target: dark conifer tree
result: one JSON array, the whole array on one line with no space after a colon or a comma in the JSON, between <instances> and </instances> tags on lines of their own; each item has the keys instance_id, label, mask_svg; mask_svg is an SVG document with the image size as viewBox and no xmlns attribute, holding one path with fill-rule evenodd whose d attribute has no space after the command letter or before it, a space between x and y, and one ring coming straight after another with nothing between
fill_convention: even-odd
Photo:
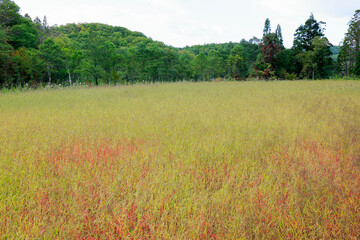
<instances>
[{"instance_id":1,"label":"dark conifer tree","mask_svg":"<svg viewBox=\"0 0 360 240\"><path fill-rule=\"evenodd\" d=\"M315 19L313 14L311 13L310 17L306 20L305 25L301 25L296 31L294 35L295 37L293 45L293 48L299 52L311 50L312 42L312 40L316 37L322 37L324 36L323 32L323 28L321 26L325 22L319 22Z\"/></svg>"},{"instance_id":2,"label":"dark conifer tree","mask_svg":"<svg viewBox=\"0 0 360 240\"><path fill-rule=\"evenodd\" d=\"M266 35L271 33L271 27L269 18L268 17L265 21L263 33L263 36L267 36Z\"/></svg>"},{"instance_id":3,"label":"dark conifer tree","mask_svg":"<svg viewBox=\"0 0 360 240\"><path fill-rule=\"evenodd\" d=\"M283 39L282 32L280 24L278 24L276 30L276 32L275 33L280 42L281 45L283 45Z\"/></svg>"}]
</instances>

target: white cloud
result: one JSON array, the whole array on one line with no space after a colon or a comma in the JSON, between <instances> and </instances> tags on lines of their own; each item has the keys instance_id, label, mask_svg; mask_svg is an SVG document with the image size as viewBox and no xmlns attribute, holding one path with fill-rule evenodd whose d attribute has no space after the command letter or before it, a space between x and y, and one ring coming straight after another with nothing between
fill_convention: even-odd
<instances>
[{"instance_id":1,"label":"white cloud","mask_svg":"<svg viewBox=\"0 0 360 240\"><path fill-rule=\"evenodd\" d=\"M184 14L185 10L182 6L180 2L176 0L147 0L147 2L148 2L155 7L160 7L165 9L170 14L175 13L179 15L180 15Z\"/></svg>"},{"instance_id":2,"label":"white cloud","mask_svg":"<svg viewBox=\"0 0 360 240\"><path fill-rule=\"evenodd\" d=\"M360 9L360 4L358 0L319 0L318 2L317 9L324 14L331 16L335 18L346 18L350 19L354 13L356 9Z\"/></svg>"},{"instance_id":3,"label":"white cloud","mask_svg":"<svg viewBox=\"0 0 360 240\"><path fill-rule=\"evenodd\" d=\"M350 19L357 6L358 0L275 0L255 0L251 1L245 0L136 0L129 1L125 0L61 0L14 0L23 9L22 14L29 13L32 18L47 16L49 24L60 24L84 22L99 22L128 28L134 31L139 31L152 38L177 47L188 45L216 42L238 42L243 38L248 39L254 36L261 37L265 19L270 18L273 31L277 24L281 24L285 45L291 47L295 30L306 21L312 11L316 19L327 22L326 35L332 43L338 44L347 28L346 24Z\"/></svg>"},{"instance_id":4,"label":"white cloud","mask_svg":"<svg viewBox=\"0 0 360 240\"><path fill-rule=\"evenodd\" d=\"M265 0L255 0L259 7L263 8L265 11L263 12L267 12L272 15L279 15L285 17L290 17L294 18L296 16L298 17L303 15L304 13L309 14L314 5L314 1L308 0L299 1L287 0L271 0L273 1Z\"/></svg>"}]
</instances>

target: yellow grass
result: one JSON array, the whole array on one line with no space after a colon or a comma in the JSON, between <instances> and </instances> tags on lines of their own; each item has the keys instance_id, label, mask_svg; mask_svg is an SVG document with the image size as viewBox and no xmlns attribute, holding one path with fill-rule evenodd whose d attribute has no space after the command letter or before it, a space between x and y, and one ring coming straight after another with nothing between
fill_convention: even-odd
<instances>
[{"instance_id":1,"label":"yellow grass","mask_svg":"<svg viewBox=\"0 0 360 240\"><path fill-rule=\"evenodd\" d=\"M250 238L279 239L355 239L360 237L360 81L296 81L295 82L185 83L36 91L0 95L0 239L60 238L65 239L246 239Z\"/></svg>"}]
</instances>

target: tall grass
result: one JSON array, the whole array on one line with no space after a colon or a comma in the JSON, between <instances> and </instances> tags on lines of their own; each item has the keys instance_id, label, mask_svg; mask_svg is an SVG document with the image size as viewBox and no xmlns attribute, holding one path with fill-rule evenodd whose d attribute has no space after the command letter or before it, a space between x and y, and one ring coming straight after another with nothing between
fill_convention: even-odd
<instances>
[{"instance_id":1,"label":"tall grass","mask_svg":"<svg viewBox=\"0 0 360 240\"><path fill-rule=\"evenodd\" d=\"M0 239L66 238L141 239L293 239L314 238L355 239L360 237L360 83L353 81L294 81L296 82L184 83L25 92L0 95Z\"/></svg>"}]
</instances>

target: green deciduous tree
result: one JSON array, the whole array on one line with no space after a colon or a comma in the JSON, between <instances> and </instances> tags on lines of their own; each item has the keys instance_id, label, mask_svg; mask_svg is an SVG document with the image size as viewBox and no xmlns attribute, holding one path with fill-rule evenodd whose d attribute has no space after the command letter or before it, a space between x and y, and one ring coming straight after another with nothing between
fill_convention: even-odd
<instances>
[{"instance_id":1,"label":"green deciduous tree","mask_svg":"<svg viewBox=\"0 0 360 240\"><path fill-rule=\"evenodd\" d=\"M7 0L0 0L0 27L6 32L8 42L16 49L23 47L29 48L30 47L35 48L37 45L37 39L38 35L34 24L31 20L30 16L26 15L25 17L21 16L19 12L20 11L20 7L16 5L13 1Z\"/></svg>"},{"instance_id":2,"label":"green deciduous tree","mask_svg":"<svg viewBox=\"0 0 360 240\"><path fill-rule=\"evenodd\" d=\"M16 50L13 55L13 65L12 69L13 69L14 82L11 83L11 85L20 86L24 86L27 76L27 63L26 48L22 47L22 48Z\"/></svg>"},{"instance_id":3,"label":"green deciduous tree","mask_svg":"<svg viewBox=\"0 0 360 240\"><path fill-rule=\"evenodd\" d=\"M71 85L73 81L73 77L76 73L81 62L83 56L82 52L78 49L76 49L70 38L69 39L66 35L62 35L55 38L55 42L60 46L61 52L64 62L64 66L66 70L68 77L69 84Z\"/></svg>"},{"instance_id":4,"label":"green deciduous tree","mask_svg":"<svg viewBox=\"0 0 360 240\"><path fill-rule=\"evenodd\" d=\"M12 63L12 59L13 47L7 42L7 38L6 34L4 30L0 28L0 87L6 84L12 77L10 70Z\"/></svg>"},{"instance_id":5,"label":"green deciduous tree","mask_svg":"<svg viewBox=\"0 0 360 240\"><path fill-rule=\"evenodd\" d=\"M222 57L220 51L211 50L209 53L208 58L208 64L209 76L213 79L214 79L218 76L224 75L225 65L226 63Z\"/></svg>"},{"instance_id":6,"label":"green deciduous tree","mask_svg":"<svg viewBox=\"0 0 360 240\"><path fill-rule=\"evenodd\" d=\"M31 48L32 49L27 49L26 53L27 65L27 72L29 76L30 81L28 82L32 85L36 86L46 80L46 73L47 75L46 67L46 63L43 58L42 58L39 50Z\"/></svg>"},{"instance_id":7,"label":"green deciduous tree","mask_svg":"<svg viewBox=\"0 0 360 240\"><path fill-rule=\"evenodd\" d=\"M332 61L330 47L331 45L327 39L323 37L315 37L312 41L312 50L306 51L299 54L298 53L298 57L302 64L302 76L306 78L313 78L311 79L320 78L325 78L330 75L331 61Z\"/></svg>"},{"instance_id":8,"label":"green deciduous tree","mask_svg":"<svg viewBox=\"0 0 360 240\"><path fill-rule=\"evenodd\" d=\"M7 27L12 27L10 26L21 24L22 17L19 13L20 9L20 7L10 0L0 0L0 25L1 25L6 28Z\"/></svg>"},{"instance_id":9,"label":"green deciduous tree","mask_svg":"<svg viewBox=\"0 0 360 240\"><path fill-rule=\"evenodd\" d=\"M312 13L306 21L304 25L302 25L297 29L295 34L293 50L297 53L297 58L301 66L298 73L300 77L313 79L318 78L327 78L330 74L330 70L332 66L331 53L330 47L332 46L324 35L324 28L321 26L325 24L324 22L318 22L314 17Z\"/></svg>"},{"instance_id":10,"label":"green deciduous tree","mask_svg":"<svg viewBox=\"0 0 360 240\"><path fill-rule=\"evenodd\" d=\"M230 73L231 77L240 80L240 79L244 79L246 78L248 74L247 69L245 62L245 57L244 50L243 46L239 45L235 45L231 51L227 61L227 64L230 69Z\"/></svg>"},{"instance_id":11,"label":"green deciduous tree","mask_svg":"<svg viewBox=\"0 0 360 240\"><path fill-rule=\"evenodd\" d=\"M195 80L205 80L207 77L207 59L204 53L201 53L195 57L192 62L193 69L195 77Z\"/></svg>"},{"instance_id":12,"label":"green deciduous tree","mask_svg":"<svg viewBox=\"0 0 360 240\"><path fill-rule=\"evenodd\" d=\"M111 73L114 67L119 59L116 49L115 45L111 42L106 40L106 38L94 33L88 37L86 41L85 52L85 57L92 60L90 65L86 63L85 65L87 70L86 73L92 72L95 83L95 86L99 84L98 80L103 79L108 83L111 77ZM92 67L88 67L92 64Z\"/></svg>"},{"instance_id":13,"label":"green deciduous tree","mask_svg":"<svg viewBox=\"0 0 360 240\"><path fill-rule=\"evenodd\" d=\"M17 25L12 26L9 31L10 38L10 42L12 46L16 49L23 47L30 48L35 48L37 47L38 37L37 32L31 20L27 19L24 18L22 23Z\"/></svg>"},{"instance_id":14,"label":"green deciduous tree","mask_svg":"<svg viewBox=\"0 0 360 240\"><path fill-rule=\"evenodd\" d=\"M295 79L297 75L296 73L301 72L301 64L297 58L296 57L296 52L292 49L287 49L283 48L280 52L276 54L276 58L274 63L275 75L280 79L289 79L289 75L291 79Z\"/></svg>"},{"instance_id":15,"label":"green deciduous tree","mask_svg":"<svg viewBox=\"0 0 360 240\"><path fill-rule=\"evenodd\" d=\"M263 57L261 53L259 53L256 61L250 75L252 77L256 77L260 79L266 79L266 80L275 78L275 72L273 68L270 63L265 62Z\"/></svg>"},{"instance_id":16,"label":"green deciduous tree","mask_svg":"<svg viewBox=\"0 0 360 240\"><path fill-rule=\"evenodd\" d=\"M49 38L48 38L39 46L40 54L46 63L46 66L48 78L48 82L52 84L52 76L57 73L58 73L59 70L64 69L64 60L62 54L61 48L53 39Z\"/></svg>"},{"instance_id":17,"label":"green deciduous tree","mask_svg":"<svg viewBox=\"0 0 360 240\"><path fill-rule=\"evenodd\" d=\"M195 57L195 55L190 52L186 50L182 50L181 52L180 50L180 55L178 58L180 63L179 66L179 76L180 80L192 79L192 74L191 63L192 61Z\"/></svg>"}]
</instances>

